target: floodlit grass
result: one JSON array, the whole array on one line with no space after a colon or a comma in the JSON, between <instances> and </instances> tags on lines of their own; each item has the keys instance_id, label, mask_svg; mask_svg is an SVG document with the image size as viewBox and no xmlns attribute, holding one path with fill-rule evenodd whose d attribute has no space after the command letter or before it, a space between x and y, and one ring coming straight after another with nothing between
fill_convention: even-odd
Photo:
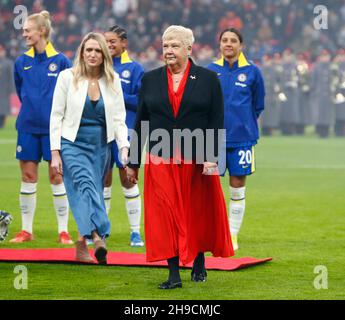
<instances>
[{"instance_id":1,"label":"floodlit grass","mask_svg":"<svg viewBox=\"0 0 345 320\"><path fill-rule=\"evenodd\" d=\"M345 139L332 138L321 140L309 134L305 137L280 137L262 138L256 150L257 162L257 171L247 182L246 216L239 238L240 249L235 256L251 256L259 258L273 257L273 261L254 267L233 272L209 271L207 283L191 283L189 270L182 270L183 289L164 291L156 289L158 283L166 279L167 269L158 268L85 266L56 264L24 264L28 269L28 290L15 290L13 284L15 276L13 263L0 263L0 299L227 299L345 299L345 208ZM14 217L8 240L22 227L18 201L20 182L19 166L14 157L16 134L14 127L14 119L9 119L6 128L0 131L0 208L12 213ZM47 174L47 163L41 163L37 205L34 227L35 242L15 246L6 241L0 244L0 248L48 248L61 247L57 242L57 226ZM141 248L132 249L129 245L129 227L118 178L114 182L111 214L112 234L107 243L111 251L144 252ZM314 289L314 279L319 275L314 273L314 267L324 265L328 271L328 289ZM70 215L70 231L75 239L77 232L76 225ZM229 197L228 178L222 178L225 195Z\"/></svg>"}]
</instances>

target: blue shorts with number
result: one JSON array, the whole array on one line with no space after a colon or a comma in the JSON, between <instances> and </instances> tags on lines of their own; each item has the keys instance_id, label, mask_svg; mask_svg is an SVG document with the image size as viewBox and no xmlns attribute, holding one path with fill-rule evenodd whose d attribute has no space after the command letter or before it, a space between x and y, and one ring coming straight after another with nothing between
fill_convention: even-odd
<instances>
[{"instance_id":1,"label":"blue shorts with number","mask_svg":"<svg viewBox=\"0 0 345 320\"><path fill-rule=\"evenodd\" d=\"M242 147L226 148L226 155L222 157L219 164L220 176L224 176L226 172L226 168L229 172L229 176L245 176L250 175L255 172L255 155L254 146L246 146Z\"/></svg>"},{"instance_id":2,"label":"blue shorts with number","mask_svg":"<svg viewBox=\"0 0 345 320\"><path fill-rule=\"evenodd\" d=\"M48 134L34 134L28 133L18 132L17 146L16 151L16 159L25 161L29 161L40 162L42 159L46 161L51 161L50 139Z\"/></svg>"}]
</instances>

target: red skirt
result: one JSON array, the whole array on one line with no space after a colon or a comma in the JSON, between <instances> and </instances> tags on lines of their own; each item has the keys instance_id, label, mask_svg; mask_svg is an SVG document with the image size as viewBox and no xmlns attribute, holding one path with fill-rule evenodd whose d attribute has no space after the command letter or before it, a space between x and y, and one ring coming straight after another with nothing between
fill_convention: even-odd
<instances>
[{"instance_id":1,"label":"red skirt","mask_svg":"<svg viewBox=\"0 0 345 320\"><path fill-rule=\"evenodd\" d=\"M144 177L145 236L148 262L164 260L178 256L183 264L193 261L199 252L210 252L217 257L229 257L234 255L231 240L225 202L219 176L215 175L202 175L203 165L189 164L155 164L161 158L147 155Z\"/></svg>"}]
</instances>

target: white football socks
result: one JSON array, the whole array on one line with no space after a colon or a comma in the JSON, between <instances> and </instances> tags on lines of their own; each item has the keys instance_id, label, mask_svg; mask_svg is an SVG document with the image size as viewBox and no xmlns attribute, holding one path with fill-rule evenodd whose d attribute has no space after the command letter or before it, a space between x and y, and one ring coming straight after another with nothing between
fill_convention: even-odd
<instances>
[{"instance_id":1,"label":"white football socks","mask_svg":"<svg viewBox=\"0 0 345 320\"><path fill-rule=\"evenodd\" d=\"M110 187L104 187L103 191L103 195L105 203L106 211L107 215L109 215L110 208L111 204L111 194L112 188Z\"/></svg>"},{"instance_id":2,"label":"white football socks","mask_svg":"<svg viewBox=\"0 0 345 320\"><path fill-rule=\"evenodd\" d=\"M58 225L58 233L64 232L68 232L69 205L68 200L66 193L65 187L63 183L62 183L58 185L51 185L52 190L53 194L53 201L57 219Z\"/></svg>"},{"instance_id":3,"label":"white football socks","mask_svg":"<svg viewBox=\"0 0 345 320\"><path fill-rule=\"evenodd\" d=\"M245 211L245 187L237 188L230 187L230 198L231 198L229 206L229 220L231 235L237 236L240 230L242 224Z\"/></svg>"},{"instance_id":4,"label":"white football socks","mask_svg":"<svg viewBox=\"0 0 345 320\"><path fill-rule=\"evenodd\" d=\"M20 207L22 218L22 230L23 230L31 234L32 234L33 230L33 221L36 207L37 193L36 195L37 189L37 183L31 183L21 182L20 197Z\"/></svg>"},{"instance_id":5,"label":"white football socks","mask_svg":"<svg viewBox=\"0 0 345 320\"><path fill-rule=\"evenodd\" d=\"M138 185L136 185L129 189L125 188L122 188L123 190L124 195L126 199L126 208L130 225L131 231L134 232L138 232L140 231L141 209L141 199L139 190Z\"/></svg>"}]
</instances>

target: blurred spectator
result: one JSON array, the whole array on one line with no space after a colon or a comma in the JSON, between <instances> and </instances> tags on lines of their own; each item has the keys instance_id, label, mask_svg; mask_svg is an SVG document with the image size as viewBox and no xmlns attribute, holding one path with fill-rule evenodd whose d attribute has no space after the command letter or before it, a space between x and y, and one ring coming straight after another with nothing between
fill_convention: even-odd
<instances>
[{"instance_id":1,"label":"blurred spectator","mask_svg":"<svg viewBox=\"0 0 345 320\"><path fill-rule=\"evenodd\" d=\"M104 25L120 24L126 27L131 38L133 52L139 56L145 58L144 52L152 45L159 52L161 44L159 37L161 30L172 24L181 24L192 28L196 37L197 44L211 48L216 49L220 30L232 26L242 30L246 40L248 57L254 60L259 60L266 54L272 54L277 51L281 52L287 48L292 48L296 53L309 51L313 53L313 59L325 48L334 53L337 49L345 47L345 4L341 1L322 1L328 9L328 30L315 30L313 22L314 15L313 8L319 4L319 0L303 0L299 1L285 0L181 0L162 1L156 0L63 0L58 1L38 0L21 0L20 4L25 5L30 13L46 9L52 11L56 31L55 36L55 42L58 48L70 56L75 52L81 35L93 30L103 31ZM0 22L0 42L8 49L9 57L13 59L23 51L17 40L20 36L21 31L13 29L13 7L20 1L0 0L1 5Z\"/></svg>"},{"instance_id":2,"label":"blurred spectator","mask_svg":"<svg viewBox=\"0 0 345 320\"><path fill-rule=\"evenodd\" d=\"M0 81L1 85L0 96L0 130L4 126L6 118L10 113L10 95L14 92L13 69L13 65L10 60L6 58L6 52L4 47L0 43Z\"/></svg>"},{"instance_id":3,"label":"blurred spectator","mask_svg":"<svg viewBox=\"0 0 345 320\"><path fill-rule=\"evenodd\" d=\"M139 55L139 59L141 62L145 70L145 71L149 71L159 67L163 64L161 63L159 63L159 58L157 50L154 47L150 46L147 50Z\"/></svg>"},{"instance_id":4,"label":"blurred spectator","mask_svg":"<svg viewBox=\"0 0 345 320\"><path fill-rule=\"evenodd\" d=\"M234 11L230 11L228 12L227 12L225 17L221 19L218 25L219 29L220 30L224 30L230 27L233 27L239 30L242 30L243 26L243 23L240 17L237 16Z\"/></svg>"},{"instance_id":5,"label":"blurred spectator","mask_svg":"<svg viewBox=\"0 0 345 320\"><path fill-rule=\"evenodd\" d=\"M143 65L146 71L162 66L161 57L162 50L161 32L171 24L183 25L192 29L196 39L192 55L198 64L207 66L218 50L218 39L221 30L231 26L241 29L246 41L245 54L253 62L261 62L265 55L273 56L277 53L282 53L286 49L290 49L297 55L303 52L308 56L308 63L311 63L311 69L320 69L317 59L326 48L333 58L338 50L345 47L345 1L324 0L320 2L328 8L328 30L317 30L314 26L314 7L320 4L319 0L191 0L171 0L167 1L155 0L63 0L56 1L45 0L0 0L0 44L6 49L8 58L13 60L25 51L21 39L22 30L15 30L13 23L14 17L13 10L15 5L25 5L30 13L46 9L52 13L55 30L53 39L57 49L72 59L81 40L81 35L94 31L104 32L104 26L119 24L127 29L131 45L131 56ZM288 104L292 109L288 111L293 114L293 105L291 97ZM313 111L318 110L312 102L308 102L314 107ZM312 114L311 119L315 118L317 114ZM294 70L290 65L287 70ZM273 67L268 65L268 70ZM273 60L272 64L278 64Z\"/></svg>"},{"instance_id":6,"label":"blurred spectator","mask_svg":"<svg viewBox=\"0 0 345 320\"><path fill-rule=\"evenodd\" d=\"M202 47L196 52L196 58L197 64L205 67L211 63L214 59L215 53L216 51L211 48L211 47L207 45Z\"/></svg>"}]
</instances>

